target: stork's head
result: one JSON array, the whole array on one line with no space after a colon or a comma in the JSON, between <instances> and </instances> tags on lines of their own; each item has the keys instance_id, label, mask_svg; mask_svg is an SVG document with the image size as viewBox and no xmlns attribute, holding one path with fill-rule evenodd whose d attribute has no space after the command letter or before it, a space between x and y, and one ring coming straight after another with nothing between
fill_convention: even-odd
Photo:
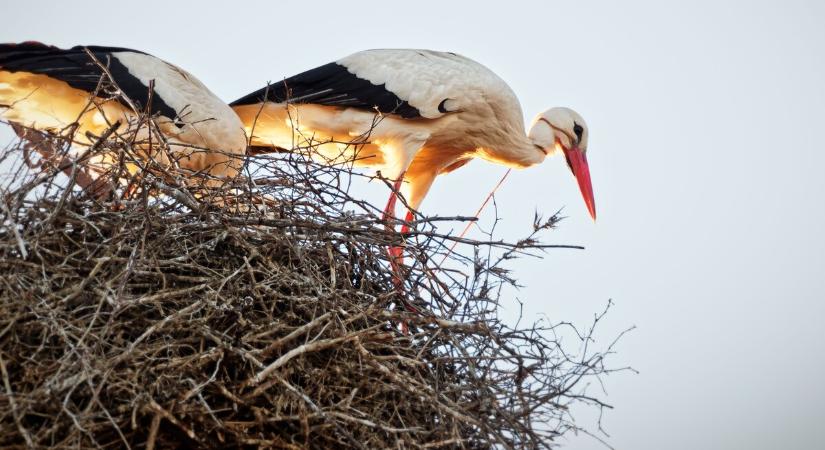
<instances>
[{"instance_id":1,"label":"stork's head","mask_svg":"<svg viewBox=\"0 0 825 450\"><path fill-rule=\"evenodd\" d=\"M583 197L591 217L596 220L595 202L591 182L587 158L588 129L586 124L580 115L571 109L563 107L556 107L539 114L534 120L529 132L529 137L535 146L539 148L548 156L558 154L564 156L570 169L577 180Z\"/></svg>"}]
</instances>

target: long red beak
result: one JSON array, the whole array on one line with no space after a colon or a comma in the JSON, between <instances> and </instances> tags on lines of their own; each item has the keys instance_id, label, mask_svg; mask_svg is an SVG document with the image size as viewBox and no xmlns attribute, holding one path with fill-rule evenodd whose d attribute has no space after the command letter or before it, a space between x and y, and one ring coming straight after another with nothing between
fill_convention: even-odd
<instances>
[{"instance_id":1,"label":"long red beak","mask_svg":"<svg viewBox=\"0 0 825 450\"><path fill-rule=\"evenodd\" d=\"M594 197L586 154L577 147L569 149L563 147L568 164L577 180L582 195L592 219L596 220L595 202Z\"/></svg>"}]
</instances>

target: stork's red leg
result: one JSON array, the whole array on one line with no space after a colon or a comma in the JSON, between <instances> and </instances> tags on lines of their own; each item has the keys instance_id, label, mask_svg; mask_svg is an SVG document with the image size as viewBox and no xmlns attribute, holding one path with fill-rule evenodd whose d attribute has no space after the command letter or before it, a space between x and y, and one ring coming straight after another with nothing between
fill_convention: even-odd
<instances>
[{"instance_id":1,"label":"stork's red leg","mask_svg":"<svg viewBox=\"0 0 825 450\"><path fill-rule=\"evenodd\" d=\"M403 286L403 280L401 272L401 266L403 263L403 246L391 246L387 248L393 277L393 283L396 289L401 291ZM403 176L394 183L392 192L383 213L382 219L385 223L385 227L389 230L395 230L394 222L395 220L395 210L397 199L397 194L401 187ZM409 328L405 320L400 323L401 332L405 335L409 333ZM412 221L413 217L412 212L408 211L404 222ZM411 312L417 312L417 310L404 302L404 308ZM409 231L409 226L405 223L401 229L402 234Z\"/></svg>"},{"instance_id":2,"label":"stork's red leg","mask_svg":"<svg viewBox=\"0 0 825 450\"><path fill-rule=\"evenodd\" d=\"M382 219L385 223L385 227L389 230L395 231L395 210L397 199L397 193L400 189L403 178L403 174L393 185L393 191L390 196L386 206L383 212ZM401 253L401 247L397 246L390 246L388 249L388 254L393 275L393 281L397 288L401 287L402 281L400 271L400 264L403 262L398 260L398 257Z\"/></svg>"},{"instance_id":3,"label":"stork's red leg","mask_svg":"<svg viewBox=\"0 0 825 450\"><path fill-rule=\"evenodd\" d=\"M408 232L409 232L410 228L409 223L413 221L414 217L414 216L411 210L408 210L408 211L405 217L404 222L400 231L402 235Z\"/></svg>"},{"instance_id":4,"label":"stork's red leg","mask_svg":"<svg viewBox=\"0 0 825 450\"><path fill-rule=\"evenodd\" d=\"M402 180L401 178L393 184L393 191L390 196L383 212L382 219L386 224L388 228L394 230L394 226L390 225L390 221L394 221L395 217L395 210L397 198L397 193L401 186Z\"/></svg>"},{"instance_id":5,"label":"stork's red leg","mask_svg":"<svg viewBox=\"0 0 825 450\"><path fill-rule=\"evenodd\" d=\"M400 231L402 235L407 234L410 230L409 223L414 220L414 216L412 211L408 210L404 220L404 224L402 226ZM403 263L403 248L398 247L398 252L396 258L397 261ZM416 308L410 305L405 305L406 309L411 312L420 312Z\"/></svg>"},{"instance_id":6,"label":"stork's red leg","mask_svg":"<svg viewBox=\"0 0 825 450\"><path fill-rule=\"evenodd\" d=\"M408 209L407 213L404 220L404 223L401 228L400 233L403 235L410 231L409 223L414 220L414 216L412 211ZM396 247L397 250L397 254L395 254L395 261L399 261L399 264L403 263L403 248L399 247ZM408 312L417 313L421 312L417 308L406 302L404 302L404 307ZM408 329L408 325L406 321L401 322L401 329L402 333L406 335L409 333Z\"/></svg>"},{"instance_id":7,"label":"stork's red leg","mask_svg":"<svg viewBox=\"0 0 825 450\"><path fill-rule=\"evenodd\" d=\"M399 265L403 263L403 247L399 246L395 246L390 248L390 254L393 258ZM410 228L408 223L412 221L414 217L412 211L408 211L405 217L404 222L399 232L403 235L409 232Z\"/></svg>"}]
</instances>

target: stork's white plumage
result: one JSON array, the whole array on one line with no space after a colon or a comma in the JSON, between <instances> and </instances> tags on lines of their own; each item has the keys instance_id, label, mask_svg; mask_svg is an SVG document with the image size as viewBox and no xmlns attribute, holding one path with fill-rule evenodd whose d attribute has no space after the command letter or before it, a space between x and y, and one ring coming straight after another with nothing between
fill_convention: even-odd
<instances>
[{"instance_id":1,"label":"stork's white plumage","mask_svg":"<svg viewBox=\"0 0 825 450\"><path fill-rule=\"evenodd\" d=\"M137 117L133 107L144 112L149 104L161 131L170 145L170 150L180 167L218 177L232 177L237 174L242 161L237 155L245 154L247 142L242 125L236 114L196 78L182 69L153 56L131 49L93 46L62 49L35 42L26 42L19 44L0 44L0 119L43 131L60 134L77 127L72 137L79 145L88 145L87 131L98 137L114 123L120 122L123 129L133 124ZM101 81L104 71L101 66L105 67L113 83L124 95L114 95ZM149 86L154 82L150 102ZM131 99L131 106L125 98Z\"/></svg>"},{"instance_id":2,"label":"stork's white plumage","mask_svg":"<svg viewBox=\"0 0 825 450\"><path fill-rule=\"evenodd\" d=\"M416 210L437 176L455 170L475 157L513 168L525 168L542 162L548 155L563 154L576 178L590 214L595 219L595 206L586 156L588 133L584 120L569 108L554 108L537 115L526 134L519 100L506 83L483 65L460 55L426 50L387 49L362 51L256 91L230 104L242 120L254 146L288 149L303 145L315 146L319 154L331 162L355 161L356 165L373 167L386 177L396 181L409 205ZM394 196L385 213L394 214Z\"/></svg>"}]
</instances>

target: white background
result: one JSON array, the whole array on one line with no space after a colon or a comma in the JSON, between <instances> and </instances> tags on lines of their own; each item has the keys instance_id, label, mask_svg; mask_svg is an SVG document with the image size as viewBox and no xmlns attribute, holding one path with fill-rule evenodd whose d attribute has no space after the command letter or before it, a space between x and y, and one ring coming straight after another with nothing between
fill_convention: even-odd
<instances>
[{"instance_id":1,"label":"white background","mask_svg":"<svg viewBox=\"0 0 825 450\"><path fill-rule=\"evenodd\" d=\"M516 293L529 319L569 320L584 325L611 297L617 305L609 315L599 345L632 324L639 328L621 342L615 363L633 365L641 374L620 374L606 378L607 401L617 407L603 419L609 442L619 449L824 449L825 294L825 176L825 149L822 144L825 115L825 3L814 1L656 1L430 2L227 2L217 7L205 2L46 2L29 0L3 3L0 42L37 40L56 45L117 45L143 50L188 69L227 101L282 78L363 49L381 47L410 47L454 51L481 61L506 79L520 98L527 118L549 106L569 105L586 117L591 131L589 155L599 218L593 225L563 160L550 160L542 166L514 173L498 194L501 236L514 240L528 232L534 211L550 213L562 207L568 217L547 241L586 245L586 251L553 251L542 260L521 260L513 266L524 288ZM471 214L505 169L482 162L475 162L437 181L422 211L442 215ZM563 442L570 449L599 448L592 438L571 436ZM11 132L0 128L0 142L10 142ZM581 425L592 426L590 415L583 414Z\"/></svg>"}]
</instances>

